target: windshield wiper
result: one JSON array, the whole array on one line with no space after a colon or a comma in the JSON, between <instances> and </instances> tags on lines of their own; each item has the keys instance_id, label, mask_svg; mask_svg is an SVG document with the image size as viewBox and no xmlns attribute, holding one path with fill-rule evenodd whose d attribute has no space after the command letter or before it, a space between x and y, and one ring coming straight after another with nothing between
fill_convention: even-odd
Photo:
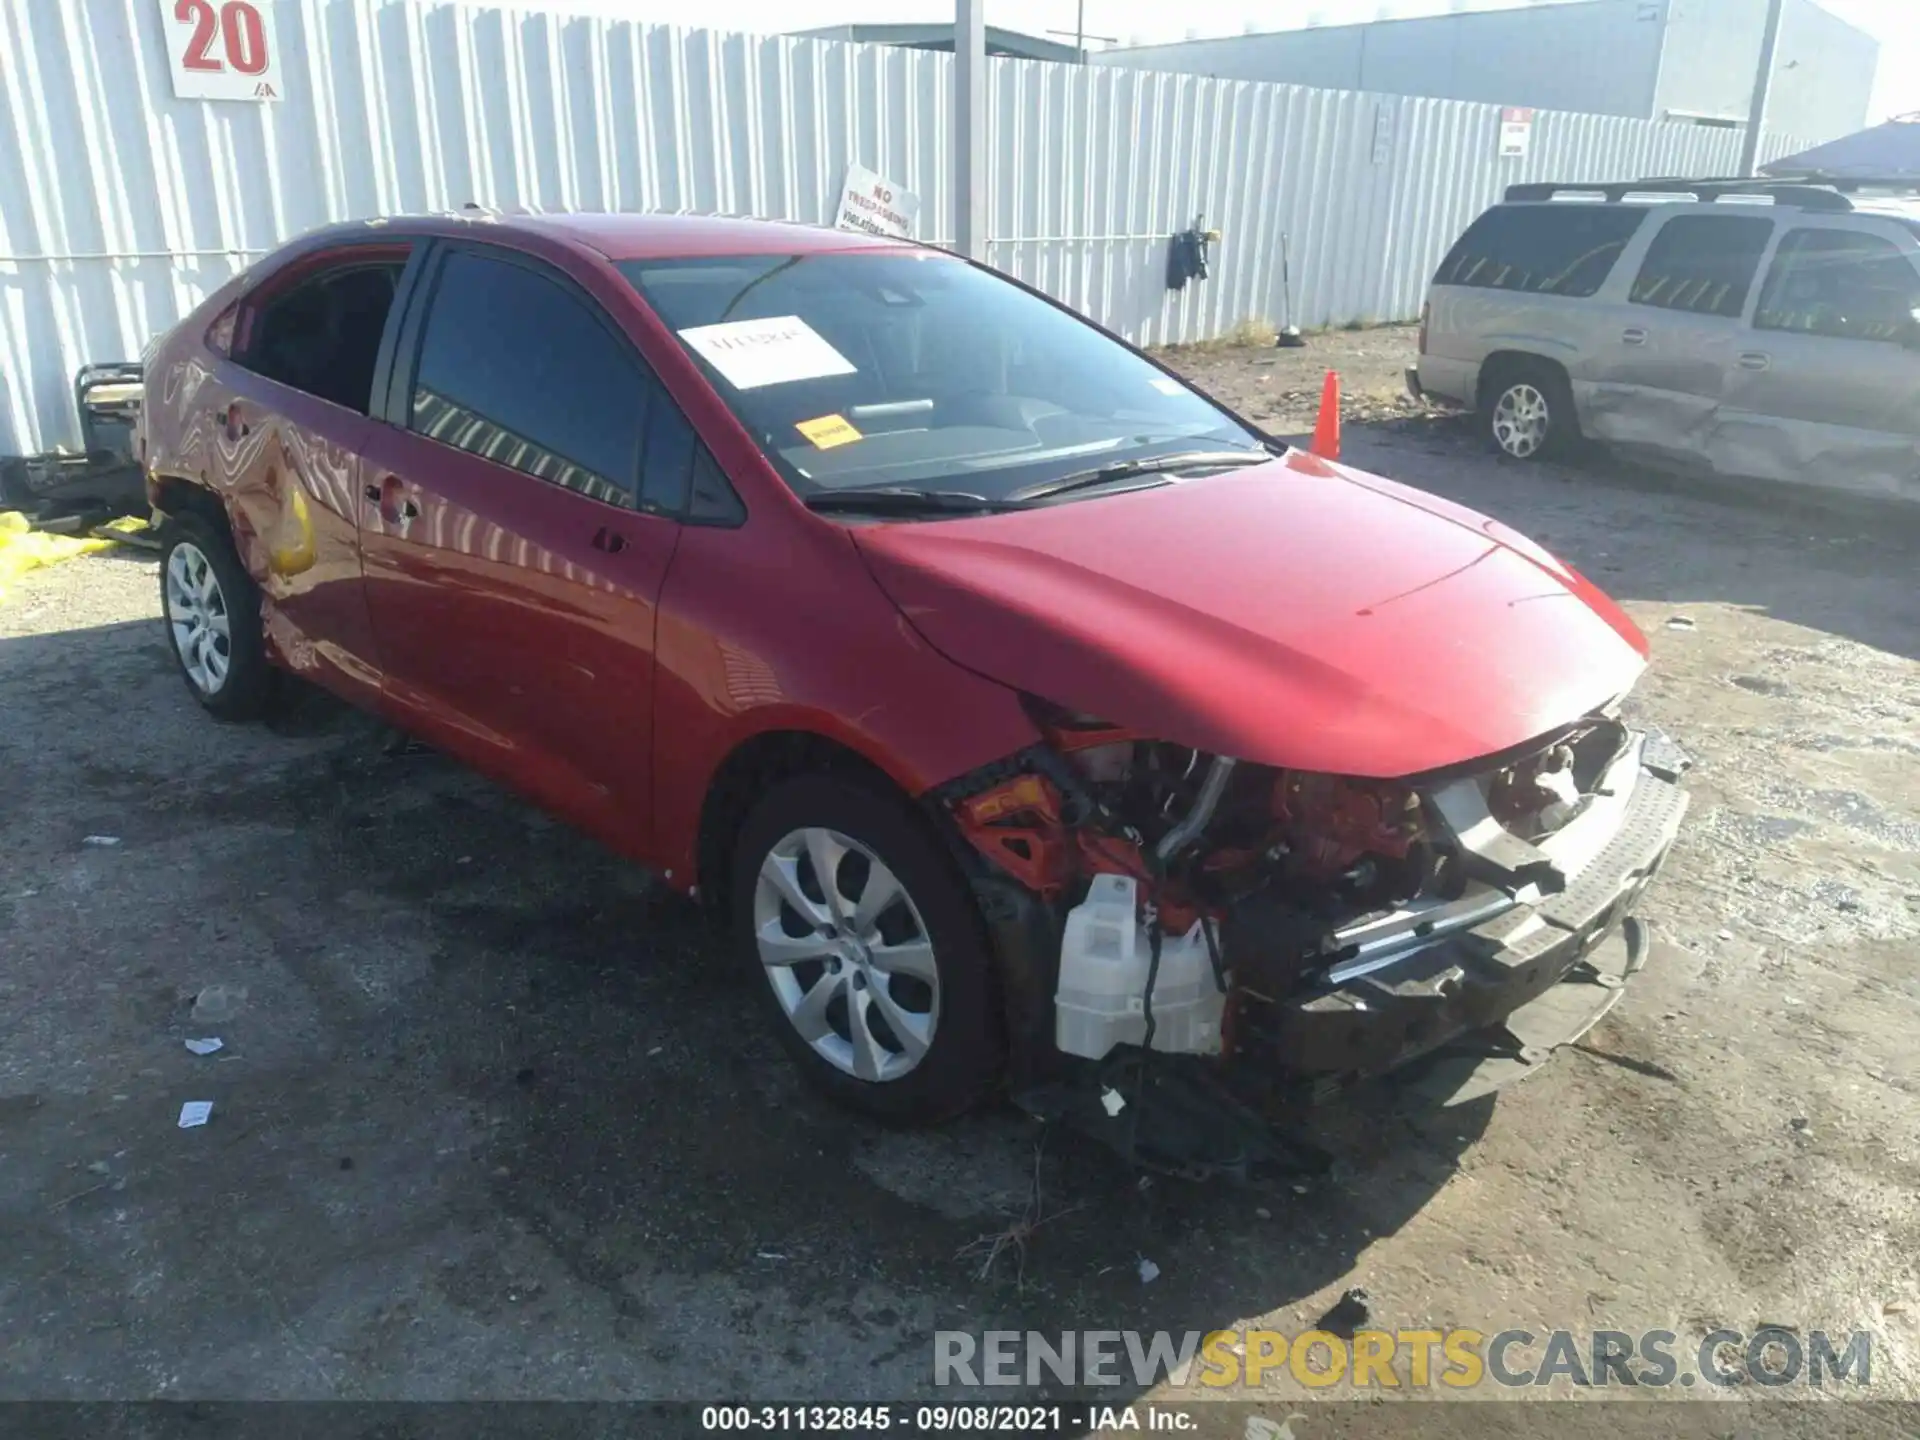
<instances>
[{"instance_id":1,"label":"windshield wiper","mask_svg":"<svg viewBox=\"0 0 1920 1440\"><path fill-rule=\"evenodd\" d=\"M907 486L894 485L823 490L803 496L804 504L816 511L842 511L878 514L957 514L990 512L1023 507L972 492L945 489L923 490Z\"/></svg>"},{"instance_id":2,"label":"windshield wiper","mask_svg":"<svg viewBox=\"0 0 1920 1440\"><path fill-rule=\"evenodd\" d=\"M1265 463L1273 457L1264 450L1220 450L1183 452L1118 462L1031 485L1011 492L1006 499L1013 502L1029 502L1139 476L1191 469Z\"/></svg>"}]
</instances>

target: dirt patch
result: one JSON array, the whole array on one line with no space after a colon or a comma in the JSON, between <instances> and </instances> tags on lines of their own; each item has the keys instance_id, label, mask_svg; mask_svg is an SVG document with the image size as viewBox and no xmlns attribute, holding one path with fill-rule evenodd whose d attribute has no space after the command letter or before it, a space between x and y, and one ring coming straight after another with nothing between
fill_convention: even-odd
<instances>
[{"instance_id":1,"label":"dirt patch","mask_svg":"<svg viewBox=\"0 0 1920 1440\"><path fill-rule=\"evenodd\" d=\"M1352 330L1330 330L1306 335L1304 347L1201 345L1168 349L1161 354L1201 387L1278 434L1310 430L1320 405L1325 375L1330 370L1339 373L1344 423L1371 424L1440 416L1442 411L1410 396L1405 385L1405 370L1414 360L1416 327L1398 325Z\"/></svg>"}]
</instances>

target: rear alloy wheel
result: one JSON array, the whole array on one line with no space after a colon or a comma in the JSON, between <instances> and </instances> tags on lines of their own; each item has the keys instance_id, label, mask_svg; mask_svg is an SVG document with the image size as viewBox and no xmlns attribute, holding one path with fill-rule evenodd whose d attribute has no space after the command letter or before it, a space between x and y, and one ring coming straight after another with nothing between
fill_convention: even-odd
<instances>
[{"instance_id":1,"label":"rear alloy wheel","mask_svg":"<svg viewBox=\"0 0 1920 1440\"><path fill-rule=\"evenodd\" d=\"M1482 413L1483 428L1496 450L1520 461L1549 458L1562 452L1578 433L1571 394L1562 377L1543 366L1530 365L1508 370L1492 379L1487 387Z\"/></svg>"},{"instance_id":2,"label":"rear alloy wheel","mask_svg":"<svg viewBox=\"0 0 1920 1440\"><path fill-rule=\"evenodd\" d=\"M810 776L787 782L769 794L746 821L736 856L733 898L741 944L783 1043L809 1078L836 1099L884 1119L917 1123L946 1118L975 1104L999 1074L1000 1057L983 928L966 883L906 803L866 787L832 778Z\"/></svg>"},{"instance_id":3,"label":"rear alloy wheel","mask_svg":"<svg viewBox=\"0 0 1920 1440\"><path fill-rule=\"evenodd\" d=\"M223 591L208 556L193 542L184 540L169 551L165 575L166 616L177 655L190 685L202 696L215 697L225 684L231 665L231 624Z\"/></svg>"},{"instance_id":4,"label":"rear alloy wheel","mask_svg":"<svg viewBox=\"0 0 1920 1440\"><path fill-rule=\"evenodd\" d=\"M258 589L242 567L229 536L195 513L168 519L160 575L162 610L170 644L189 690L206 710L223 719L248 719L260 714L270 697L273 675L264 653Z\"/></svg>"}]
</instances>

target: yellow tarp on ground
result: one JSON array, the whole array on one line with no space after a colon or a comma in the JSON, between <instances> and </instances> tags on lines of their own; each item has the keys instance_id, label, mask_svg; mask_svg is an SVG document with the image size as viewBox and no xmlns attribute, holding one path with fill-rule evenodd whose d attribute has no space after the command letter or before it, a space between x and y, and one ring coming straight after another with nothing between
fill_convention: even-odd
<instances>
[{"instance_id":1,"label":"yellow tarp on ground","mask_svg":"<svg viewBox=\"0 0 1920 1440\"><path fill-rule=\"evenodd\" d=\"M66 536L32 531L26 517L18 512L0 511L0 600L4 599L7 587L27 572L77 556L106 549L115 544L112 540L90 536ZM135 531L146 528L145 519L130 517L112 522L107 528L123 531Z\"/></svg>"}]
</instances>

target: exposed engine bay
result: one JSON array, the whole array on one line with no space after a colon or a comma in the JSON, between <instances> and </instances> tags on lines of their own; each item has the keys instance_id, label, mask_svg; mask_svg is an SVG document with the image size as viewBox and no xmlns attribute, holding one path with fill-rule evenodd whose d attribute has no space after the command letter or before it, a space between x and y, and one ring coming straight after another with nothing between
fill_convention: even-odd
<instances>
[{"instance_id":1,"label":"exposed engine bay","mask_svg":"<svg viewBox=\"0 0 1920 1440\"><path fill-rule=\"evenodd\" d=\"M967 846L1034 900L1057 944L1058 966L1045 982L1058 1054L1098 1063L1123 1050L1216 1057L1264 1056L1260 1070L1322 1077L1376 1074L1504 1014L1559 982L1620 922L1668 848L1686 800L1672 784L1685 760L1663 772L1645 754L1647 742L1610 711L1593 715L1509 753L1410 780L1383 781L1269 768L1179 747L1030 701L1046 741L937 792Z\"/></svg>"}]
</instances>

